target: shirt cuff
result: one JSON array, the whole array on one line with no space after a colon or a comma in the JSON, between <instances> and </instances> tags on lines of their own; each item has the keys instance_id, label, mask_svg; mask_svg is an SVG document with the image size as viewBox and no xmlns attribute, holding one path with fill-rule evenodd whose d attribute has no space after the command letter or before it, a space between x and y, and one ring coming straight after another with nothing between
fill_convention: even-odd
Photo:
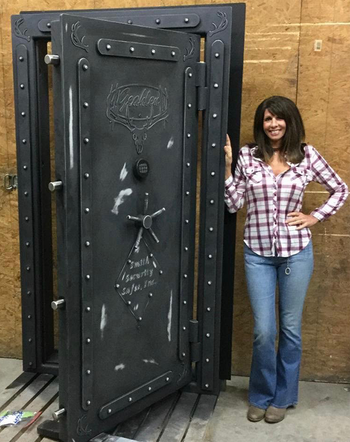
<instances>
[{"instance_id":1,"label":"shirt cuff","mask_svg":"<svg viewBox=\"0 0 350 442\"><path fill-rule=\"evenodd\" d=\"M327 218L327 216L325 216L316 211L314 211L309 214L311 215L317 219L321 222L325 221Z\"/></svg>"},{"instance_id":2,"label":"shirt cuff","mask_svg":"<svg viewBox=\"0 0 350 442\"><path fill-rule=\"evenodd\" d=\"M225 187L228 188L233 182L233 177L232 175L226 180L225 181Z\"/></svg>"}]
</instances>

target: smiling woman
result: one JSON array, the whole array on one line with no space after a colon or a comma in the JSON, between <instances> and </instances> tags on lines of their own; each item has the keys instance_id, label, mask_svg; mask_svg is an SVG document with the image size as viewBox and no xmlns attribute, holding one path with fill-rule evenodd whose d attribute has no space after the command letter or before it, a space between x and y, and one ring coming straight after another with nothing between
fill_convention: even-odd
<instances>
[{"instance_id":1,"label":"smiling woman","mask_svg":"<svg viewBox=\"0 0 350 442\"><path fill-rule=\"evenodd\" d=\"M310 227L334 214L344 203L348 194L347 186L313 146L303 143L305 135L303 121L295 104L286 97L274 96L263 101L256 110L254 124L255 143L243 147L240 151L233 177L231 173L232 151L229 136L225 148L226 171L225 176L225 201L230 212L235 213L247 202L247 216L244 235L244 256L247 285L254 318L254 334L253 355L250 379L248 420L255 422L264 419L271 424L284 420L286 409L298 403L298 386L301 355L301 324L304 301L313 270L313 254ZM307 214L301 212L303 198L306 186L312 181L322 184L330 194L329 198L318 208ZM275 306L276 281L279 288L279 339L277 355L275 351L276 329Z\"/></svg>"}]
</instances>

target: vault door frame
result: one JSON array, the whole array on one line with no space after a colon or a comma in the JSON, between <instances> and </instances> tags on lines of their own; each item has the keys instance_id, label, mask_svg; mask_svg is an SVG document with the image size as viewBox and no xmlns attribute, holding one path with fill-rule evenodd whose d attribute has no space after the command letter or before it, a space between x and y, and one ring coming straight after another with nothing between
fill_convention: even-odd
<instances>
[{"instance_id":1,"label":"vault door frame","mask_svg":"<svg viewBox=\"0 0 350 442\"><path fill-rule=\"evenodd\" d=\"M44 60L51 37L50 31L51 23L63 12L127 23L164 28L199 34L205 41L205 63L198 66L199 81L198 86L199 109L203 111L201 192L200 250L199 257L198 290L202 295L198 300L200 359L197 364L198 384L192 388L214 392L219 392L219 379L230 379L232 334L234 243L236 218L225 211L223 198L219 197L224 191L224 156L221 148L224 144L227 131L230 135L234 152L238 153L239 145L243 62L245 3L204 6L124 9L41 12L24 12L12 17L12 31L18 175L22 308L23 338L23 367L26 371L58 374L58 365L53 342L53 317L50 305L53 295L53 277L51 211L51 196L47 188L50 179L50 143L48 83L48 72ZM208 355L213 355L215 368L213 374L206 370ZM212 80L215 72L223 82L224 88L215 87ZM223 118L214 111L220 106ZM208 332L215 339L207 339ZM209 255L214 256L214 260L210 260Z\"/></svg>"}]
</instances>

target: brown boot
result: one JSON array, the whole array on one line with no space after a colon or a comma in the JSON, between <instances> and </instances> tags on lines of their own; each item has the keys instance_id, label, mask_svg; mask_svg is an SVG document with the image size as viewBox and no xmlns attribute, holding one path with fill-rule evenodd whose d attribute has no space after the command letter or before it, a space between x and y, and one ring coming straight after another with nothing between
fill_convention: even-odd
<instances>
[{"instance_id":1,"label":"brown boot","mask_svg":"<svg viewBox=\"0 0 350 442\"><path fill-rule=\"evenodd\" d=\"M285 418L286 410L286 408L277 408L273 406L269 406L266 412L265 417L265 421L269 423L277 423L281 421Z\"/></svg>"},{"instance_id":2,"label":"brown boot","mask_svg":"<svg viewBox=\"0 0 350 442\"><path fill-rule=\"evenodd\" d=\"M250 405L248 411L247 416L248 420L252 422L256 422L260 421L264 418L266 410L264 409L259 408L252 405Z\"/></svg>"}]
</instances>

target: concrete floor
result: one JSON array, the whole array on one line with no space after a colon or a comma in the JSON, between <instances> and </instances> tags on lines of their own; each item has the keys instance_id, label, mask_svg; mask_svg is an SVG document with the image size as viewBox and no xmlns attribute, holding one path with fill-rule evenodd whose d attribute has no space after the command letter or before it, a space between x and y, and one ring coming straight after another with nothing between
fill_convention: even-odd
<instances>
[{"instance_id":1,"label":"concrete floor","mask_svg":"<svg viewBox=\"0 0 350 442\"><path fill-rule=\"evenodd\" d=\"M220 394L205 440L207 442L350 442L350 384L329 384L306 382L300 382L299 404L296 408L288 410L285 420L277 424L268 424L263 421L256 423L249 422L246 417L248 404L247 400L248 394L248 377L234 377L228 382L226 391ZM0 392L22 373L22 361L13 359L2 359L0 361Z\"/></svg>"},{"instance_id":2,"label":"concrete floor","mask_svg":"<svg viewBox=\"0 0 350 442\"><path fill-rule=\"evenodd\" d=\"M248 405L248 378L242 377L233 377L228 384L226 391L221 393L207 432L206 442L350 442L350 384L333 384L306 382L300 382L299 404L294 408L288 409L285 420L277 424L269 424L264 421L253 423L249 422L246 417Z\"/></svg>"}]
</instances>

